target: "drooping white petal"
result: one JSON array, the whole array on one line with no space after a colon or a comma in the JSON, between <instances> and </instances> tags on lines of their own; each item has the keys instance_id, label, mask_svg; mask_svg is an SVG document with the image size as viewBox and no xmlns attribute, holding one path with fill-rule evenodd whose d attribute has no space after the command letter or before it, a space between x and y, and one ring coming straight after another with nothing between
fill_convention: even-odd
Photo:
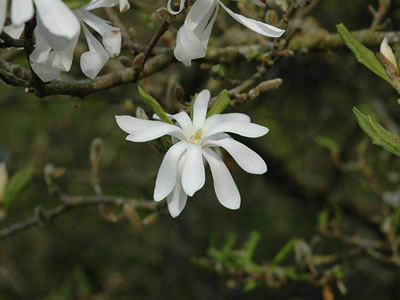
<instances>
[{"instance_id":1,"label":"drooping white petal","mask_svg":"<svg viewBox=\"0 0 400 300\"><path fill-rule=\"evenodd\" d=\"M7 12L7 1L9 0L0 0L0 34L2 31L6 20Z\"/></svg>"},{"instance_id":2,"label":"drooping white petal","mask_svg":"<svg viewBox=\"0 0 400 300\"><path fill-rule=\"evenodd\" d=\"M266 24L262 22L251 19L241 15L235 13L227 7L219 0L214 0L217 1L223 8L223 9L237 21L246 27L255 32L268 37L278 37L282 36L285 31L285 30L280 29L271 25Z\"/></svg>"},{"instance_id":3,"label":"drooping white petal","mask_svg":"<svg viewBox=\"0 0 400 300\"><path fill-rule=\"evenodd\" d=\"M107 52L101 44L86 27L82 22L82 26L84 33L89 49L89 51L82 54L80 60L80 64L82 72L88 77L92 79L96 77L108 60L109 56Z\"/></svg>"},{"instance_id":4,"label":"drooping white petal","mask_svg":"<svg viewBox=\"0 0 400 300\"><path fill-rule=\"evenodd\" d=\"M4 27L4 32L8 34L11 37L15 39L19 39L21 37L22 33L24 30L24 24L11 24Z\"/></svg>"},{"instance_id":5,"label":"drooping white petal","mask_svg":"<svg viewBox=\"0 0 400 300\"><path fill-rule=\"evenodd\" d=\"M167 197L172 191L174 187L177 182L177 169L179 160L183 152L187 149L188 145L186 141L181 141L171 147L167 152L164 157L161 165L159 169L155 185L154 196L154 201L160 201ZM179 186L182 183L178 182Z\"/></svg>"},{"instance_id":6,"label":"drooping white petal","mask_svg":"<svg viewBox=\"0 0 400 300\"><path fill-rule=\"evenodd\" d=\"M206 137L211 136L217 133L223 132L227 132L236 134L247 137L254 138L260 137L268 133L268 128L252 123L237 122L233 122L227 121L229 122L223 122L219 123L203 132L203 136Z\"/></svg>"},{"instance_id":7,"label":"drooping white petal","mask_svg":"<svg viewBox=\"0 0 400 300\"><path fill-rule=\"evenodd\" d=\"M119 28L109 25L108 22L87 11L86 9L83 8L74 10L74 12L78 19L84 22L92 28L102 36L102 41L105 48L109 55L112 57L118 56L120 52L122 40L121 36L121 32Z\"/></svg>"},{"instance_id":8,"label":"drooping white petal","mask_svg":"<svg viewBox=\"0 0 400 300\"><path fill-rule=\"evenodd\" d=\"M180 5L178 11L175 11L172 9L171 2L175 0L168 0L168 2L167 7L169 12L173 15L175 15L181 12L184 8L185 2L187 0L180 0Z\"/></svg>"},{"instance_id":9,"label":"drooping white petal","mask_svg":"<svg viewBox=\"0 0 400 300\"><path fill-rule=\"evenodd\" d=\"M225 138L217 141L209 141L207 145L214 146L218 146L224 148L234 159L243 170L249 173L254 174L264 174L267 170L266 164L262 158L255 152L248 147L241 143L233 139L229 138Z\"/></svg>"},{"instance_id":10,"label":"drooping white petal","mask_svg":"<svg viewBox=\"0 0 400 300\"><path fill-rule=\"evenodd\" d=\"M121 13L123 13L127 11L128 9L129 11L130 5L130 4L128 0L119 0L119 8Z\"/></svg>"},{"instance_id":11,"label":"drooping white petal","mask_svg":"<svg viewBox=\"0 0 400 300\"><path fill-rule=\"evenodd\" d=\"M183 165L183 163L185 159L185 155L184 153L179 161L178 166L177 178L175 186L172 192L168 195L167 199L168 209L170 213L170 215L174 218L178 216L183 210L186 204L187 200L187 195L184 191L182 187L181 180Z\"/></svg>"},{"instance_id":12,"label":"drooping white petal","mask_svg":"<svg viewBox=\"0 0 400 300\"><path fill-rule=\"evenodd\" d=\"M47 65L39 64L35 63L31 63L31 65L32 69L35 73L43 82L47 82L52 81L58 78L60 74L60 71L57 69Z\"/></svg>"},{"instance_id":13,"label":"drooping white petal","mask_svg":"<svg viewBox=\"0 0 400 300\"><path fill-rule=\"evenodd\" d=\"M45 29L45 39L52 49L58 50L62 50L66 48L69 41L73 39L80 31L80 25L76 17L66 5L60 0L34 0L38 17L40 21Z\"/></svg>"},{"instance_id":14,"label":"drooping white petal","mask_svg":"<svg viewBox=\"0 0 400 300\"><path fill-rule=\"evenodd\" d=\"M118 0L91 0L89 4L88 4L83 8L89 11L97 8L112 7L118 4Z\"/></svg>"},{"instance_id":15,"label":"drooping white petal","mask_svg":"<svg viewBox=\"0 0 400 300\"><path fill-rule=\"evenodd\" d=\"M184 190L187 195L192 196L199 190L204 186L205 180L205 173L203 160L202 155L202 149L200 145L193 144L189 144L186 152L182 176L182 185Z\"/></svg>"},{"instance_id":16,"label":"drooping white petal","mask_svg":"<svg viewBox=\"0 0 400 300\"><path fill-rule=\"evenodd\" d=\"M199 58L205 57L208 43L214 22L215 22L219 7L214 0L204 0L200 1L196 1L185 20L184 25L179 29L174 54L177 60L182 62L187 66L191 66L191 60Z\"/></svg>"},{"instance_id":17,"label":"drooping white petal","mask_svg":"<svg viewBox=\"0 0 400 300\"><path fill-rule=\"evenodd\" d=\"M32 18L34 13L34 9L32 0L12 0L11 5L11 20L13 24L18 24L20 25L26 22Z\"/></svg>"},{"instance_id":18,"label":"drooping white petal","mask_svg":"<svg viewBox=\"0 0 400 300\"><path fill-rule=\"evenodd\" d=\"M49 65L59 70L64 72L68 72L70 70L73 60L73 55L80 35L76 35L76 37L70 41L69 42L67 46L64 50L53 50L50 54L48 60Z\"/></svg>"},{"instance_id":19,"label":"drooping white petal","mask_svg":"<svg viewBox=\"0 0 400 300\"><path fill-rule=\"evenodd\" d=\"M193 109L193 127L196 129L205 127L204 126L207 114L208 107L208 103L210 98L210 92L207 90L202 90L198 95L195 101Z\"/></svg>"},{"instance_id":20,"label":"drooping white petal","mask_svg":"<svg viewBox=\"0 0 400 300\"><path fill-rule=\"evenodd\" d=\"M215 192L216 192L217 198L222 205L229 209L239 209L241 201L240 194L234 181L228 169L223 162L216 153L209 148L203 148L203 154L208 163L209 163L213 179Z\"/></svg>"}]
</instances>

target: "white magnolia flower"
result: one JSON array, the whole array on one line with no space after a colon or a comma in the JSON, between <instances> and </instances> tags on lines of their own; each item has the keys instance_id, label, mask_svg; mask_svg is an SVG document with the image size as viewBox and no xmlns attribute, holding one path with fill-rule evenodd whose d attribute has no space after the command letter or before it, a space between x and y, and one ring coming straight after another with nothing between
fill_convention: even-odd
<instances>
[{"instance_id":1,"label":"white magnolia flower","mask_svg":"<svg viewBox=\"0 0 400 300\"><path fill-rule=\"evenodd\" d=\"M119 55L121 47L121 33L119 28L111 26L108 21L102 19L91 13L91 10L102 7L109 7L118 4L118 0L92 0L90 3L72 11L75 17L80 21L88 46L89 50L81 55L80 60L81 71L89 78L95 78L104 66L110 57L114 57ZM36 48L30 56L31 64L33 71L40 77L42 81L47 82L58 78L60 72L68 72L71 67L73 59L73 54L78 41L80 30L77 33L70 41L64 49L57 50L45 41L44 34L44 27L39 21L35 30L36 40ZM87 26L91 27L95 31L102 37L102 43L99 42L89 30ZM120 5L125 5L122 10L125 11L128 4L125 0L120 0Z\"/></svg>"},{"instance_id":2,"label":"white magnolia flower","mask_svg":"<svg viewBox=\"0 0 400 300\"><path fill-rule=\"evenodd\" d=\"M208 90L203 90L196 99L193 110L193 121L185 111L171 116L177 122L173 125L156 120L144 120L129 116L116 116L116 121L120 128L129 134L126 139L133 142L147 142L169 134L175 143L167 152L159 169L154 192L154 201L160 201L166 198L171 216L176 217L180 214L185 206L188 196L192 196L203 187L205 180L205 171L203 158L208 162L213 177L215 192L220 203L230 209L239 209L241 200L239 192L228 169L221 158L213 149L222 147L230 154L242 169L251 174L264 174L267 170L267 166L261 157L248 147L229 136L226 132L253 138L261 137L268 132L268 128L252 123L247 115L239 113L217 114L206 118L210 94Z\"/></svg>"},{"instance_id":3,"label":"white magnolia flower","mask_svg":"<svg viewBox=\"0 0 400 300\"><path fill-rule=\"evenodd\" d=\"M0 33L3 30L13 38L19 38L24 28L24 23L28 21L33 17L36 8L37 21L43 26L43 39L54 49L60 50L65 48L70 41L74 38L79 31L79 23L77 19L68 7L60 0L12 0L10 13L11 17L11 25L5 26L4 28L7 12L7 4L8 0L0 0Z\"/></svg>"},{"instance_id":4,"label":"white magnolia flower","mask_svg":"<svg viewBox=\"0 0 400 300\"><path fill-rule=\"evenodd\" d=\"M259 21L254 20L235 13L227 7L219 0L197 0L191 8L185 20L184 25L178 30L176 46L174 53L177 60L182 62L187 66L191 66L191 60L205 57L207 48L213 25L216 19L218 12L220 6L237 21L251 30L262 35L269 37L280 37L285 31L283 30ZM171 0L168 0L168 8L171 14L176 14L182 11L186 0L181 0L179 10L175 12L171 7ZM252 0L257 4L263 5L259 0Z\"/></svg>"},{"instance_id":5,"label":"white magnolia flower","mask_svg":"<svg viewBox=\"0 0 400 300\"><path fill-rule=\"evenodd\" d=\"M398 67L396 59L392 49L389 45L386 37L385 37L380 46L380 53L385 56L386 59L391 62L391 63L396 69L398 72Z\"/></svg>"}]
</instances>

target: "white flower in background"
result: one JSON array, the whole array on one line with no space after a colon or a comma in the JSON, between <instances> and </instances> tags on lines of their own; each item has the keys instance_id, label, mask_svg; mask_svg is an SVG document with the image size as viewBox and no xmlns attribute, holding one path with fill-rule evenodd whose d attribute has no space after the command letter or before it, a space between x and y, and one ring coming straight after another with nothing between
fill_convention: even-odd
<instances>
[{"instance_id":1,"label":"white flower in background","mask_svg":"<svg viewBox=\"0 0 400 300\"><path fill-rule=\"evenodd\" d=\"M73 39L75 35L79 32L79 22L68 7L60 0L12 0L10 9L11 25L4 26L7 14L7 6L8 0L0 0L0 32L4 31L12 37L15 38L19 38L24 28L24 23L30 20L34 15L35 10L36 8L37 21L43 25L43 36L47 43L55 49L59 50L65 48L68 42Z\"/></svg>"},{"instance_id":2,"label":"white flower in background","mask_svg":"<svg viewBox=\"0 0 400 300\"><path fill-rule=\"evenodd\" d=\"M111 7L116 5L119 4L119 8L121 13L123 13L130 9L130 5L128 0L98 0L97 2L93 2L90 4L89 5L89 9L91 10L96 8L105 7Z\"/></svg>"},{"instance_id":3,"label":"white flower in background","mask_svg":"<svg viewBox=\"0 0 400 300\"><path fill-rule=\"evenodd\" d=\"M234 159L242 169L251 174L264 174L267 170L267 166L261 157L248 147L232 138L227 132L253 138L261 137L268 132L268 128L252 123L247 115L239 113L217 114L206 118L210 94L209 90L203 90L196 99L193 110L193 121L185 111L171 116L176 121L175 125L155 120L144 120L129 116L116 116L116 121L120 128L129 134L126 139L133 142L147 142L169 134L175 143L167 152L159 169L154 192L154 201L160 201L166 198L171 216L176 217L180 214L185 206L188 196L192 196L203 187L205 180L205 171L203 158L209 163L213 178L215 191L220 204L230 209L239 209L241 200L239 192L227 167L213 148L223 147Z\"/></svg>"},{"instance_id":4,"label":"white flower in background","mask_svg":"<svg viewBox=\"0 0 400 300\"><path fill-rule=\"evenodd\" d=\"M386 37L385 37L380 46L380 52L387 60L391 62L391 63L395 68L399 72L398 67L396 59L391 47L389 45Z\"/></svg>"},{"instance_id":5,"label":"white flower in background","mask_svg":"<svg viewBox=\"0 0 400 300\"><path fill-rule=\"evenodd\" d=\"M89 50L81 55L80 60L81 71L89 78L95 78L104 66L110 57L114 57L119 55L121 47L121 33L119 28L111 26L109 22L98 17L90 11L96 8L107 7L119 4L125 5L122 10L125 11L129 5L126 0L120 0L120 2L112 0L92 0L90 3L72 11L75 17L80 21L88 46ZM61 72L68 72L71 67L73 59L73 54L78 41L80 29L66 47L61 50L57 50L46 42L44 29L39 21L35 31L36 39L36 47L30 56L31 64L32 68L42 81L47 82L58 78ZM90 27L102 37L102 44L97 40L87 27Z\"/></svg>"},{"instance_id":6,"label":"white flower in background","mask_svg":"<svg viewBox=\"0 0 400 300\"><path fill-rule=\"evenodd\" d=\"M187 66L191 66L191 60L205 57L208 44L212 29L217 16L218 12L220 6L237 21L246 27L255 32L268 37L280 37L285 31L270 25L243 16L232 11L219 0L197 0L191 8L185 20L184 24L179 30L177 36L176 47L174 53L177 60L182 62ZM182 11L186 0L181 0L179 10L175 12L171 7L171 0L168 0L168 8L171 14L176 14ZM263 5L259 0L252 0L257 4Z\"/></svg>"}]
</instances>

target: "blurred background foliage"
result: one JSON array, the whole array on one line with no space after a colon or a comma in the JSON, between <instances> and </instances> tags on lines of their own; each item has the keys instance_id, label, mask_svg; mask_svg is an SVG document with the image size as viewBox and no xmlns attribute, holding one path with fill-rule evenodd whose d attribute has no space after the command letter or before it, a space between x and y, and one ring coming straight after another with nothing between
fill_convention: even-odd
<instances>
[{"instance_id":1,"label":"blurred background foliage","mask_svg":"<svg viewBox=\"0 0 400 300\"><path fill-rule=\"evenodd\" d=\"M237 251L250 237L259 241L250 260L257 265L271 262L288 241L297 238L326 254L343 252L351 248L341 241L324 237L317 231L319 214L324 211L330 214L340 213L342 230L374 238L380 235L366 224L365 218L382 209L382 194L397 192L400 178L398 158L371 144L369 139L359 128L352 112L353 105L372 114L396 131L400 110L395 92L385 83L358 63L349 51L344 49L305 53L283 59L268 71L266 79L278 77L284 79L281 88L228 110L249 113L255 122L270 127L270 134L260 139L243 141L264 158L270 168L264 176L247 175L227 156L227 160L242 196L242 207L237 211L228 211L217 202L208 172L206 187L191 198L181 216L174 220L164 211L152 225L137 227L126 219L114 223L107 221L94 206L72 211L47 224L2 241L0 247L0 299L319 299L330 292L294 276L279 289L262 284L247 287L223 270L238 263L231 251ZM32 182L13 203L6 218L0 222L3 228L32 214L36 207L54 207L59 201L48 193L43 174L44 166L49 163L65 170L65 174L57 179L57 184L63 192L75 195L91 195L89 149L93 140L98 137L104 141L104 153L100 169L100 180L104 194L151 200L155 178L162 156L147 144L127 143L123 132L115 125L114 114L134 114L137 106L143 106L136 92L136 85L126 85L79 100L70 97L52 96L42 99L0 83L0 156L7 164L10 175L29 165L35 166ZM399 299L400 267L375 260L364 254L338 262L341 280L348 292L344 296L335 284L330 287L337 299ZM215 96L222 88L230 87L228 81L211 79L208 70L202 70L197 62L189 69L177 63L141 83L168 109L168 83L176 79L185 89L185 100L207 86ZM376 5L377 1L354 0L348 1L324 0L310 14L321 26L334 33L335 25L342 22L351 30L367 28L372 20L366 4ZM167 1L137 1L139 5L123 16L123 22L135 30L137 40L147 42L156 28L148 15ZM245 62L225 67L226 76L237 79L249 77L254 73L255 64ZM394 1L389 16L393 22L388 29L395 30L400 19L400 5ZM221 44L223 32L215 28L211 44ZM225 264L219 255L225 245L232 263ZM247 35L253 35L237 24L230 31ZM350 169L342 165L361 160L362 167ZM327 143L337 149L341 162L325 147ZM287 264L295 263L291 253L285 260ZM222 12L219 22L231 22ZM118 59L108 65L109 70L118 65ZM219 269L209 262L213 260L221 264Z\"/></svg>"}]
</instances>

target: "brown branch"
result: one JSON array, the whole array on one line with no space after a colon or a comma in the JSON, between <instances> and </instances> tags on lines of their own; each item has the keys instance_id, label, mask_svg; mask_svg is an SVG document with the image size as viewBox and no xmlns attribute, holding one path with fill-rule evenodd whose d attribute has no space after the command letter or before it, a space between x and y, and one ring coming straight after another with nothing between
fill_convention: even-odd
<instances>
[{"instance_id":1,"label":"brown branch","mask_svg":"<svg viewBox=\"0 0 400 300\"><path fill-rule=\"evenodd\" d=\"M156 211L160 205L160 202L130 199L120 197L103 195L91 196L73 196L63 195L62 198L64 204L58 206L48 211L38 210L34 216L25 220L14 224L4 229L0 230L0 240L2 240L34 227L36 227L51 222L58 217L73 209L89 206L108 205L121 206L128 203L139 209L144 209L150 211Z\"/></svg>"}]
</instances>

